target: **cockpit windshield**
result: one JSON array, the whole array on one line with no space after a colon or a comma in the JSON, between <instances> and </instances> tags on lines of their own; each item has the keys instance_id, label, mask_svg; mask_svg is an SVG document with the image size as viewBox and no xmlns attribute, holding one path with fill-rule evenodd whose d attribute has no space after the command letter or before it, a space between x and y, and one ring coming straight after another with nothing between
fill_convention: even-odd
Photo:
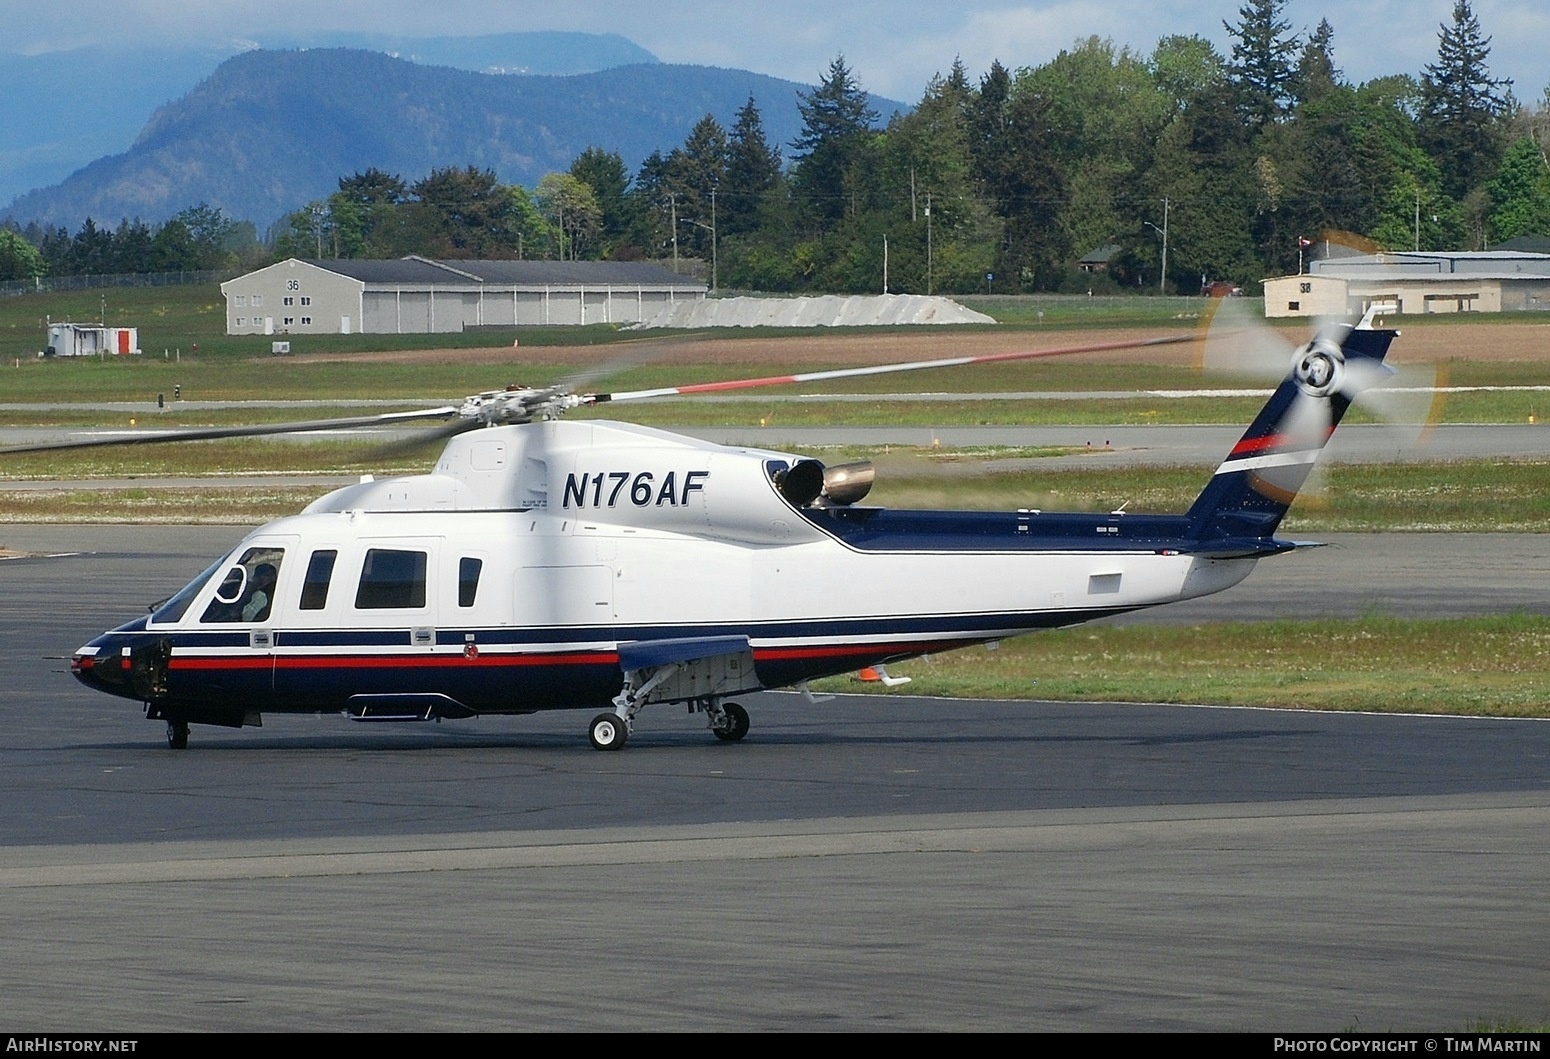
<instances>
[{"instance_id":1,"label":"cockpit windshield","mask_svg":"<svg viewBox=\"0 0 1550 1059\"><path fill-rule=\"evenodd\" d=\"M224 558L212 564L176 594L159 604L154 605L150 623L174 623L180 620L194 598L208 581L225 563Z\"/></svg>"}]
</instances>

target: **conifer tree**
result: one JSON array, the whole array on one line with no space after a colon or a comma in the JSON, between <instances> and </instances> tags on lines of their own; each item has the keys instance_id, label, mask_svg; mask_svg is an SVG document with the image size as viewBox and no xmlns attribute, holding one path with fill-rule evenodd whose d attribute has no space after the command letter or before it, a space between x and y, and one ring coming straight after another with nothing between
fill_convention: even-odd
<instances>
[{"instance_id":1,"label":"conifer tree","mask_svg":"<svg viewBox=\"0 0 1550 1059\"><path fill-rule=\"evenodd\" d=\"M846 213L845 185L849 169L858 154L860 138L871 130L878 117L841 55L831 62L827 75L811 93L799 93L799 110L803 119L803 131L791 145L796 152L793 182L800 198L813 215L825 222L834 222Z\"/></svg>"},{"instance_id":2,"label":"conifer tree","mask_svg":"<svg viewBox=\"0 0 1550 1059\"><path fill-rule=\"evenodd\" d=\"M1424 147L1442 168L1445 191L1458 199L1490 177L1499 163L1503 148L1499 119L1505 116L1508 102L1502 93L1512 82L1491 78L1487 65L1491 38L1484 35L1468 0L1455 0L1451 24L1440 25L1438 62L1427 65L1422 82L1421 127Z\"/></svg>"},{"instance_id":3,"label":"conifer tree","mask_svg":"<svg viewBox=\"0 0 1550 1059\"><path fill-rule=\"evenodd\" d=\"M781 178L780 152L768 143L763 127L761 113L751 95L739 112L728 140L724 190L720 204L720 230L728 235L746 233L758 227L760 208L766 197L778 188Z\"/></svg>"},{"instance_id":4,"label":"conifer tree","mask_svg":"<svg viewBox=\"0 0 1550 1059\"><path fill-rule=\"evenodd\" d=\"M1278 120L1285 114L1296 75L1293 60L1298 48L1298 36L1289 33L1291 26L1282 16L1287 0L1250 0L1239 8L1240 22L1235 26L1224 21L1224 26L1234 41L1228 69L1230 78L1238 93L1239 108L1250 127L1260 128Z\"/></svg>"}]
</instances>

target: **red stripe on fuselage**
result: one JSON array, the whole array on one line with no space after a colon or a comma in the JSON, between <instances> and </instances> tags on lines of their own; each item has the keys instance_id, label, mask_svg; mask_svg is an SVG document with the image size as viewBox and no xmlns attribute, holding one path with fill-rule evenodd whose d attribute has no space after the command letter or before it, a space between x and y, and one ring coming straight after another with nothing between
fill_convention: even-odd
<instances>
[{"instance_id":1,"label":"red stripe on fuselage","mask_svg":"<svg viewBox=\"0 0 1550 1059\"><path fill-rule=\"evenodd\" d=\"M272 666L278 669L331 669L494 667L605 664L618 665L617 652L522 654L483 654L471 659L461 653L441 655L397 655L331 656L326 655L233 657L229 656L172 657L168 667L177 670L204 671L266 668Z\"/></svg>"},{"instance_id":2,"label":"red stripe on fuselage","mask_svg":"<svg viewBox=\"0 0 1550 1059\"><path fill-rule=\"evenodd\" d=\"M333 655L173 656L169 661L169 669L187 671L249 670L269 668L292 670L327 669L364 669L557 666L578 665L618 665L617 651L535 654L481 654L471 659L463 654L373 655ZM974 640L959 639L759 648L754 650L755 662L929 653L970 645Z\"/></svg>"}]
</instances>

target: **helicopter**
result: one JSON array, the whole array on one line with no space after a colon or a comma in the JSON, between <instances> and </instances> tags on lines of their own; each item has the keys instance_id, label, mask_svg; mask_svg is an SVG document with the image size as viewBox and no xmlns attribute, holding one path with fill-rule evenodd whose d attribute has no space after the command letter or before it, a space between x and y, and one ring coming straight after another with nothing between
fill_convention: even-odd
<instances>
[{"instance_id":1,"label":"helicopter","mask_svg":"<svg viewBox=\"0 0 1550 1059\"><path fill-rule=\"evenodd\" d=\"M93 690L141 702L146 718L165 722L168 746L187 748L191 725L257 726L265 713L339 713L361 722L425 721L567 709L598 709L587 730L592 747L613 752L625 746L645 706L673 703L702 714L716 740L736 743L750 732L749 713L733 696L776 687L811 693L808 682L925 655L1220 592L1242 581L1261 559L1316 545L1277 538L1279 524L1353 400L1394 373L1383 362L1396 331L1374 325L1375 306L1356 324L1326 324L1280 363L1281 381L1184 514L892 510L863 504L876 475L868 462L829 466L802 454L723 445L622 421L563 419L569 409L652 398L1184 341L1177 338L986 355L613 393L578 392L570 384L491 391L425 411L297 424L199 430L134 439L158 442L440 418L445 448L428 474L377 480L367 476L253 532L174 595L75 651L70 672ZM27 449L115 443L95 438Z\"/></svg>"}]
</instances>

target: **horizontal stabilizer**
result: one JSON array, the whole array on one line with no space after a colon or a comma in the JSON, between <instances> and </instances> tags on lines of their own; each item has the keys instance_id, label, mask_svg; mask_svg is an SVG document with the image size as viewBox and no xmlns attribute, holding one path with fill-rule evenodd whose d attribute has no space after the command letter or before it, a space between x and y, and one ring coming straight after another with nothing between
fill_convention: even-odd
<instances>
[{"instance_id":1,"label":"horizontal stabilizer","mask_svg":"<svg viewBox=\"0 0 1550 1059\"><path fill-rule=\"evenodd\" d=\"M1322 542L1305 542L1255 537L1241 538L1219 538L1174 549L1183 554L1219 559L1260 558L1302 549L1327 546Z\"/></svg>"}]
</instances>

